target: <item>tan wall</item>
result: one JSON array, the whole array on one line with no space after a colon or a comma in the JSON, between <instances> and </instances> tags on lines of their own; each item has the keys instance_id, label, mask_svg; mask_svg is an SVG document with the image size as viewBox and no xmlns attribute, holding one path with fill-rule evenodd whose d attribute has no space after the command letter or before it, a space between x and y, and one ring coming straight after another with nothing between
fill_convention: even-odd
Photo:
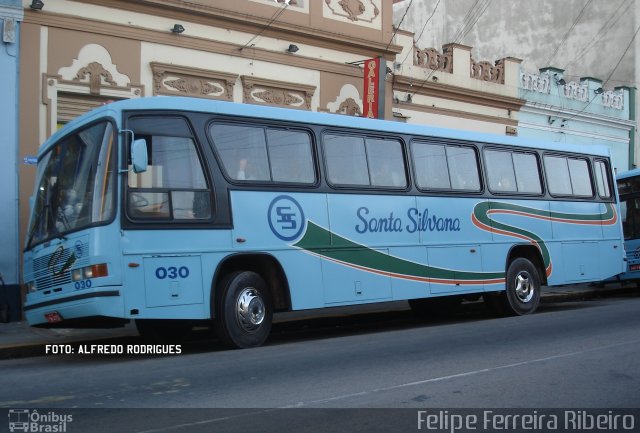
<instances>
[{"instance_id":1,"label":"tan wall","mask_svg":"<svg viewBox=\"0 0 640 433\"><path fill-rule=\"evenodd\" d=\"M98 44L107 49L114 64L118 65L118 71L128 76L132 82L140 82L140 42L120 37L52 27L48 32L47 74L57 75L61 68L70 66L77 57L81 49L88 44Z\"/></svg>"},{"instance_id":2,"label":"tan wall","mask_svg":"<svg viewBox=\"0 0 640 433\"><path fill-rule=\"evenodd\" d=\"M301 0L298 6L289 7L273 21L283 6L267 0L203 0L186 3L175 0L136 2L114 0L48 1L42 11L31 11L26 0L21 49L20 157L37 154L39 145L56 130L61 96L67 94L107 99L160 94L186 94L171 84L172 79L179 78L189 82L187 96L222 97L238 102L274 103L282 92L292 92L303 102L295 108L336 112L346 98L341 99L341 89L350 85L352 96L362 101L362 68L350 63L381 55L392 58L401 48L388 42L391 36L392 5L380 0L366 0L365 14L350 20L337 2ZM20 165L20 237L24 240L29 213L28 199L34 188L35 166ZM168 31L177 22L187 29L178 36ZM204 81L225 92L204 93ZM301 48L295 55L285 52L291 42ZM111 79L95 78L102 71L109 72ZM335 109L326 108L329 101L338 101ZM91 63L98 63L97 70L90 70ZM377 15L371 13L377 4Z\"/></svg>"}]
</instances>

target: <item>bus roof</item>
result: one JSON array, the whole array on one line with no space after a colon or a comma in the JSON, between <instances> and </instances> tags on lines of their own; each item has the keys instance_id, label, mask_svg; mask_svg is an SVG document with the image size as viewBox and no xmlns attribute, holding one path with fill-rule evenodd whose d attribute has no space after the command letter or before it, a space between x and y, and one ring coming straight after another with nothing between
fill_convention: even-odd
<instances>
[{"instance_id":1,"label":"bus roof","mask_svg":"<svg viewBox=\"0 0 640 433\"><path fill-rule=\"evenodd\" d=\"M640 176L640 168L636 168L631 170L620 173L616 175L616 179L619 180Z\"/></svg>"},{"instance_id":2,"label":"bus roof","mask_svg":"<svg viewBox=\"0 0 640 433\"><path fill-rule=\"evenodd\" d=\"M238 103L216 100L174 96L155 96L117 101L97 108L73 120L50 137L41 147L39 152L44 152L50 145L69 130L103 117L109 116L119 119L122 112L131 110L160 111L187 111L229 115L241 117L256 118L306 123L331 127L332 126L371 130L389 133L408 134L453 139L472 142L478 142L561 151L565 151L609 157L610 153L607 147L600 145L582 145L550 142L537 140L533 137L517 137L416 124L410 124L399 122L293 109Z\"/></svg>"}]
</instances>

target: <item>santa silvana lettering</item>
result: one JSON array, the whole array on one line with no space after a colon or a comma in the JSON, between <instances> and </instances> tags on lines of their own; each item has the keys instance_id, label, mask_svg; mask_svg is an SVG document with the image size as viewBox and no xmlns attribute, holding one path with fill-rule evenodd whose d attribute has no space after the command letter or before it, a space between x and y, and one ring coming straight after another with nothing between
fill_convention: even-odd
<instances>
[{"instance_id":1,"label":"santa silvana lettering","mask_svg":"<svg viewBox=\"0 0 640 433\"><path fill-rule=\"evenodd\" d=\"M440 217L435 214L430 214L428 207L421 211L416 208L410 208L407 212L408 223L404 224L402 218L395 216L393 210L386 216L370 216L370 212L369 208L362 206L357 211L357 217L359 222L355 227L356 232L361 234L368 233L373 233L402 232L405 230L410 233L421 232L439 232L460 231L460 218L448 218Z\"/></svg>"}]
</instances>

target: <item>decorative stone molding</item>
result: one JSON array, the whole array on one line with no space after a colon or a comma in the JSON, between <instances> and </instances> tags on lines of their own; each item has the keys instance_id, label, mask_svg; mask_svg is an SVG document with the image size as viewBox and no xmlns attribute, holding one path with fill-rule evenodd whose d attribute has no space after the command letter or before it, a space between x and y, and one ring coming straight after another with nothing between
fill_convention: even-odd
<instances>
[{"instance_id":1,"label":"decorative stone molding","mask_svg":"<svg viewBox=\"0 0 640 433\"><path fill-rule=\"evenodd\" d=\"M361 109L357 102L352 98L348 98L340 104L336 113L338 114L342 114L361 117L362 113Z\"/></svg>"},{"instance_id":2,"label":"decorative stone molding","mask_svg":"<svg viewBox=\"0 0 640 433\"><path fill-rule=\"evenodd\" d=\"M332 113L349 115L354 116L362 116L363 104L358 88L352 84L344 84L340 89L339 93L334 101L327 103L327 111Z\"/></svg>"},{"instance_id":3,"label":"decorative stone molding","mask_svg":"<svg viewBox=\"0 0 640 433\"><path fill-rule=\"evenodd\" d=\"M501 84L504 84L504 59L497 60L494 65L487 61L480 61L476 62L472 57L471 62L471 69L470 71L471 77L479 80Z\"/></svg>"},{"instance_id":4,"label":"decorative stone molding","mask_svg":"<svg viewBox=\"0 0 640 433\"><path fill-rule=\"evenodd\" d=\"M71 65L59 69L58 74L61 80L85 83L89 85L90 94L95 95L100 95L101 89L105 87L126 87L130 85L130 78L126 75L119 72L116 65L112 61L111 55L107 49L100 45L96 44L87 44L80 49L77 58L73 59Z\"/></svg>"},{"instance_id":5,"label":"decorative stone molding","mask_svg":"<svg viewBox=\"0 0 640 433\"><path fill-rule=\"evenodd\" d=\"M111 56L107 49L97 44L87 44L79 51L78 56L70 65L59 69L57 74L42 74L42 102L47 108L47 117L45 127L42 131L47 137L55 131L60 120L58 116L59 112L59 95L86 97L91 97L95 100L107 102L113 100L136 98L144 96L144 86L140 84L133 84L128 76L119 72L117 66L112 61Z\"/></svg>"},{"instance_id":6,"label":"decorative stone molding","mask_svg":"<svg viewBox=\"0 0 640 433\"><path fill-rule=\"evenodd\" d=\"M534 91L539 93L548 94L550 93L551 83L551 79L549 73L537 74L529 74L522 72L520 74L520 85L522 89L527 90Z\"/></svg>"},{"instance_id":7,"label":"decorative stone molding","mask_svg":"<svg viewBox=\"0 0 640 433\"><path fill-rule=\"evenodd\" d=\"M241 76L243 88L243 102L246 103L294 108L306 110L311 110L311 100L317 87L280 81L262 79L249 76Z\"/></svg>"},{"instance_id":8,"label":"decorative stone molding","mask_svg":"<svg viewBox=\"0 0 640 433\"><path fill-rule=\"evenodd\" d=\"M214 99L233 100L233 88L237 79L238 75L201 69L152 62L150 65L153 72L153 95L184 96Z\"/></svg>"},{"instance_id":9,"label":"decorative stone molding","mask_svg":"<svg viewBox=\"0 0 640 433\"><path fill-rule=\"evenodd\" d=\"M563 88L563 92L564 96L570 99L574 99L583 102L588 102L588 96L589 90L587 84L580 84L573 81L566 84Z\"/></svg>"},{"instance_id":10,"label":"decorative stone molding","mask_svg":"<svg viewBox=\"0 0 640 433\"><path fill-rule=\"evenodd\" d=\"M623 89L618 91L607 91L602 94L602 104L606 107L620 110L624 110L624 93Z\"/></svg>"},{"instance_id":11,"label":"decorative stone molding","mask_svg":"<svg viewBox=\"0 0 640 433\"><path fill-rule=\"evenodd\" d=\"M419 49L418 47L414 45L414 65L437 71L440 71L449 73L453 73L453 50L451 49L444 48L442 54L434 48Z\"/></svg>"},{"instance_id":12,"label":"decorative stone molding","mask_svg":"<svg viewBox=\"0 0 640 433\"><path fill-rule=\"evenodd\" d=\"M58 117L58 106L59 94L72 95L82 95L100 98L106 102L115 100L136 98L144 96L144 86L130 84L126 86L108 85L101 85L95 88L95 82L90 77L88 82L83 82L84 77L76 80L65 80L59 75L51 75L43 74L42 101L47 107L47 118L44 132L48 137L55 131L60 120ZM88 69L93 71L93 78L95 78L95 71L101 70L96 66Z\"/></svg>"},{"instance_id":13,"label":"decorative stone molding","mask_svg":"<svg viewBox=\"0 0 640 433\"><path fill-rule=\"evenodd\" d=\"M97 62L91 62L86 66L78 70L73 80L80 81L86 80L88 75L90 90L91 95L99 95L103 80L107 84L113 86L117 86L117 84L113 78L112 74L107 70L105 69L103 65Z\"/></svg>"},{"instance_id":14,"label":"decorative stone molding","mask_svg":"<svg viewBox=\"0 0 640 433\"><path fill-rule=\"evenodd\" d=\"M260 3L276 7L282 7L285 5L290 8L296 8L296 10L305 9L308 13L308 1L302 0L250 0L256 3Z\"/></svg>"},{"instance_id":15,"label":"decorative stone molding","mask_svg":"<svg viewBox=\"0 0 640 433\"><path fill-rule=\"evenodd\" d=\"M326 5L334 16L347 18L349 20L353 22L362 21L371 23L380 16L380 10L377 4L372 0L325 0Z\"/></svg>"}]
</instances>

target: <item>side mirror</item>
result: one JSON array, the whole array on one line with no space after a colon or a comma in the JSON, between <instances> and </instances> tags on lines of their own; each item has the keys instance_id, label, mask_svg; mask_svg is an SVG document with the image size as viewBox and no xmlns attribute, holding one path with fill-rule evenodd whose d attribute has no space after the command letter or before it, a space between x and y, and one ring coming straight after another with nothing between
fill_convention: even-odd
<instances>
[{"instance_id":1,"label":"side mirror","mask_svg":"<svg viewBox=\"0 0 640 433\"><path fill-rule=\"evenodd\" d=\"M142 173L146 171L148 166L148 161L147 144L145 139L136 139L133 143L131 151L131 157L133 169L133 173Z\"/></svg>"}]
</instances>

